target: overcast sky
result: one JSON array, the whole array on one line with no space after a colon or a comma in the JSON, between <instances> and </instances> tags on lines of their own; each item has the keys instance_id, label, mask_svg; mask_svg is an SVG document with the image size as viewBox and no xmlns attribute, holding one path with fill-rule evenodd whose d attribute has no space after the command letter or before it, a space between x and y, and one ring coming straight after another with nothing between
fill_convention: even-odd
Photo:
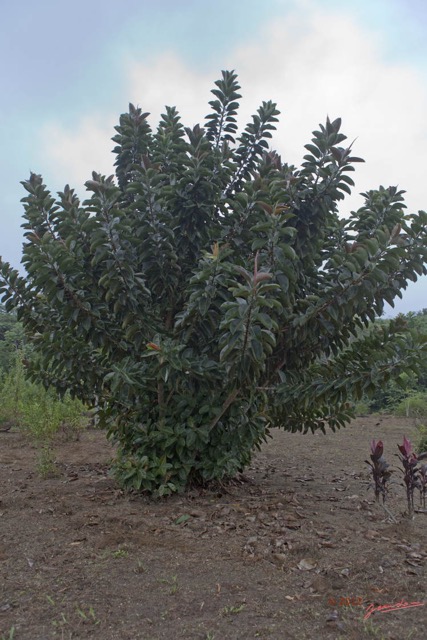
<instances>
[{"instance_id":1,"label":"overcast sky","mask_svg":"<svg viewBox=\"0 0 427 640\"><path fill-rule=\"evenodd\" d=\"M42 174L49 188L55 192L68 183L84 196L84 184L93 170L113 174L112 136L120 115L132 101L151 113L154 127L165 105L177 106L187 127L201 121L208 111L209 92L222 69L237 70L242 88L241 114L246 121L263 100L275 100L282 114L273 145L287 162L299 165L312 132L327 116L343 118L343 132L354 142L354 153L367 161L357 166L355 195L342 203L343 214L362 205L359 193L383 185L396 185L405 190L409 212L427 208L427 2L423 0L211 0L39 0L0 1L0 77L1 81L0 138L3 147L0 157L0 255L17 267L21 259L21 226L23 187L18 183L28 177L31 170ZM427 308L427 277L410 286L392 313Z\"/></svg>"}]
</instances>

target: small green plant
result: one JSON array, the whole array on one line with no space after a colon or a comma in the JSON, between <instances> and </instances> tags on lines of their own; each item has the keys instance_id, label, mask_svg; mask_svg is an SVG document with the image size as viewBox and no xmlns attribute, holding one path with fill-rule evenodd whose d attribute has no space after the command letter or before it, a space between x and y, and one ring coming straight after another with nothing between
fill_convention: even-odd
<instances>
[{"instance_id":1,"label":"small green plant","mask_svg":"<svg viewBox=\"0 0 427 640\"><path fill-rule=\"evenodd\" d=\"M354 404L354 412L356 416L365 416L370 414L371 412L368 402L362 400Z\"/></svg>"},{"instance_id":2,"label":"small green plant","mask_svg":"<svg viewBox=\"0 0 427 640\"><path fill-rule=\"evenodd\" d=\"M225 606L222 610L222 614L225 615L234 615L242 612L246 605L244 604L240 604L242 605L230 606Z\"/></svg>"},{"instance_id":3,"label":"small green plant","mask_svg":"<svg viewBox=\"0 0 427 640\"><path fill-rule=\"evenodd\" d=\"M374 638L376 640L385 640L385 636L383 634L381 630L378 626L376 626L372 620L365 620L367 621L363 621L363 628L366 635L368 637Z\"/></svg>"},{"instance_id":4,"label":"small green plant","mask_svg":"<svg viewBox=\"0 0 427 640\"><path fill-rule=\"evenodd\" d=\"M178 577L177 575L173 575L170 579L161 579L161 582L167 584L169 587L169 593L170 595L174 595L178 590L179 586L178 581Z\"/></svg>"},{"instance_id":5,"label":"small green plant","mask_svg":"<svg viewBox=\"0 0 427 640\"><path fill-rule=\"evenodd\" d=\"M37 465L37 470L40 476L44 479L50 478L58 475L58 471L55 465L55 453L50 443L47 442L42 445L38 452Z\"/></svg>"},{"instance_id":6,"label":"small green plant","mask_svg":"<svg viewBox=\"0 0 427 640\"><path fill-rule=\"evenodd\" d=\"M174 523L175 524L177 525L182 524L188 521L191 517L191 515L187 514L183 514L176 519Z\"/></svg>"},{"instance_id":7,"label":"small green plant","mask_svg":"<svg viewBox=\"0 0 427 640\"><path fill-rule=\"evenodd\" d=\"M134 570L134 573L139 574L143 573L147 570L146 569L143 562L139 560Z\"/></svg>"},{"instance_id":8,"label":"small green plant","mask_svg":"<svg viewBox=\"0 0 427 640\"><path fill-rule=\"evenodd\" d=\"M113 552L112 553L112 557L116 559L123 558L127 558L129 554L127 550L125 549L119 548L119 549Z\"/></svg>"},{"instance_id":9,"label":"small green plant","mask_svg":"<svg viewBox=\"0 0 427 640\"><path fill-rule=\"evenodd\" d=\"M1 639L2 640L14 640L15 636L15 628L13 625L8 632L6 633L8 634L2 634Z\"/></svg>"},{"instance_id":10,"label":"small green plant","mask_svg":"<svg viewBox=\"0 0 427 640\"><path fill-rule=\"evenodd\" d=\"M86 612L83 607L78 607L77 606L76 611L81 620L82 620L86 623L90 623L96 625L100 624L100 620L98 619L92 606L89 606Z\"/></svg>"},{"instance_id":11,"label":"small green plant","mask_svg":"<svg viewBox=\"0 0 427 640\"><path fill-rule=\"evenodd\" d=\"M63 634L63 630L65 626L69 625L69 621L68 620L63 612L61 612L60 617L58 620L53 620L51 625L55 628L61 629L62 634Z\"/></svg>"}]
</instances>

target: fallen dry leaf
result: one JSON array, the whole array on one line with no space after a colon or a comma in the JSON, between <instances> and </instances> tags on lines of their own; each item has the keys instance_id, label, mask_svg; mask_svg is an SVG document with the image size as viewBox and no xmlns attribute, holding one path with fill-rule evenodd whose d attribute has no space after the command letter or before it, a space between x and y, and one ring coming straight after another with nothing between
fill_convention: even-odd
<instances>
[{"instance_id":1,"label":"fallen dry leaf","mask_svg":"<svg viewBox=\"0 0 427 640\"><path fill-rule=\"evenodd\" d=\"M272 556L275 560L282 564L284 564L287 560L287 555L282 553L273 553Z\"/></svg>"},{"instance_id":2,"label":"fallen dry leaf","mask_svg":"<svg viewBox=\"0 0 427 640\"><path fill-rule=\"evenodd\" d=\"M319 537L324 538L328 538L330 534L329 532L323 531L315 531L315 532Z\"/></svg>"},{"instance_id":3,"label":"fallen dry leaf","mask_svg":"<svg viewBox=\"0 0 427 640\"><path fill-rule=\"evenodd\" d=\"M297 567L302 571L309 571L315 569L317 565L316 561L312 559L308 558L309 559L303 559L298 563Z\"/></svg>"},{"instance_id":4,"label":"fallen dry leaf","mask_svg":"<svg viewBox=\"0 0 427 640\"><path fill-rule=\"evenodd\" d=\"M405 563L413 567L418 567L420 566L420 562L413 561L408 559L405 559Z\"/></svg>"},{"instance_id":5,"label":"fallen dry leaf","mask_svg":"<svg viewBox=\"0 0 427 640\"><path fill-rule=\"evenodd\" d=\"M379 537L379 533L377 531L373 530L367 530L364 534L364 538L369 539L367 540L372 540Z\"/></svg>"}]
</instances>

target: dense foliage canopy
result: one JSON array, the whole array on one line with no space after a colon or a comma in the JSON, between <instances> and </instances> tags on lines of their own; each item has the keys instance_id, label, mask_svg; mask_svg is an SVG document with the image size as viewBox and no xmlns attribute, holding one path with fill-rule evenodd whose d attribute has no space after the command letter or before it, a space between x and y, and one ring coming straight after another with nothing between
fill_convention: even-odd
<instances>
[{"instance_id":1,"label":"dense foliage canopy","mask_svg":"<svg viewBox=\"0 0 427 640\"><path fill-rule=\"evenodd\" d=\"M167 107L155 132L149 126L146 113L133 105L121 116L115 137L116 178L94 174L86 184L90 197L82 204L68 184L55 200L39 176L33 173L26 183L23 262L27 277L2 262L0 287L8 309L16 309L37 353L30 374L63 392L68 389L87 403L97 400L111 437L119 444L116 472L124 484L163 494L185 487L189 482L223 478L243 469L272 426L304 431L340 427L351 417L350 399L374 390L376 386L415 367L421 350L399 319L373 329L368 327L409 283L425 272L427 213L406 215L401 190L382 187L364 194L365 206L344 219L338 215L338 203L351 191L353 165L361 161L345 143L339 118L315 130L300 169L288 165L267 145L279 113L274 103L265 101L239 136L236 123L240 87L235 72L224 72L215 87L204 127L184 128L176 109Z\"/></svg>"}]
</instances>

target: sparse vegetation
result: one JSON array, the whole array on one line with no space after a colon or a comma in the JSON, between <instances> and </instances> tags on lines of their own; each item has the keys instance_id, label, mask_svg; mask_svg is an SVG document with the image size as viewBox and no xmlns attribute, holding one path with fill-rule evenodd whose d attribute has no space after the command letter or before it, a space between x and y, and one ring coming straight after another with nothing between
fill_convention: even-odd
<instances>
[{"instance_id":1,"label":"sparse vegetation","mask_svg":"<svg viewBox=\"0 0 427 640\"><path fill-rule=\"evenodd\" d=\"M417 420L427 415L427 358L422 358L413 372L402 372L396 379L392 379L378 386L369 397L364 398L363 403L369 407L368 413L374 413L381 412L408 417L412 417ZM421 340L425 340L427 333L427 308L417 313L411 312L400 316L401 319L411 331L416 333ZM379 320L378 322L387 325L389 320Z\"/></svg>"},{"instance_id":2,"label":"sparse vegetation","mask_svg":"<svg viewBox=\"0 0 427 640\"><path fill-rule=\"evenodd\" d=\"M76 608L77 615L85 622L96 625L100 625L100 620L98 619L92 606L86 607L80 606Z\"/></svg>"},{"instance_id":3,"label":"sparse vegetation","mask_svg":"<svg viewBox=\"0 0 427 640\"><path fill-rule=\"evenodd\" d=\"M393 409L393 413L398 416L410 417L419 420L427 420L427 392L417 391L419 392L413 392L397 404Z\"/></svg>"},{"instance_id":4,"label":"sparse vegetation","mask_svg":"<svg viewBox=\"0 0 427 640\"><path fill-rule=\"evenodd\" d=\"M24 370L20 353L18 351L14 367L4 377L0 384L0 430L4 426L12 426L26 432L38 449L38 470L43 477L48 477L55 473L54 462L55 458L53 449L55 436L62 433L63 437L70 439L77 439L80 431L87 425L84 407L80 401L71 399L68 393L60 400L53 389L46 390L39 384L33 383L25 379Z\"/></svg>"},{"instance_id":5,"label":"sparse vegetation","mask_svg":"<svg viewBox=\"0 0 427 640\"><path fill-rule=\"evenodd\" d=\"M427 426L423 424L419 424L416 426L418 434L418 438L416 444L415 449L417 453L421 453L425 451L427 451Z\"/></svg>"},{"instance_id":6,"label":"sparse vegetation","mask_svg":"<svg viewBox=\"0 0 427 640\"><path fill-rule=\"evenodd\" d=\"M119 549L118 549L111 554L113 558L117 559L126 558L128 557L129 553L126 549L121 548Z\"/></svg>"},{"instance_id":7,"label":"sparse vegetation","mask_svg":"<svg viewBox=\"0 0 427 640\"><path fill-rule=\"evenodd\" d=\"M169 586L168 591L169 595L174 595L178 590L179 589L178 576L174 575L170 578L165 578L160 580L160 582L164 583Z\"/></svg>"},{"instance_id":8,"label":"sparse vegetation","mask_svg":"<svg viewBox=\"0 0 427 640\"><path fill-rule=\"evenodd\" d=\"M229 605L225 606L222 610L222 615L228 616L229 615L235 615L241 613L244 609L246 605L243 603L244 604L236 605Z\"/></svg>"}]
</instances>

